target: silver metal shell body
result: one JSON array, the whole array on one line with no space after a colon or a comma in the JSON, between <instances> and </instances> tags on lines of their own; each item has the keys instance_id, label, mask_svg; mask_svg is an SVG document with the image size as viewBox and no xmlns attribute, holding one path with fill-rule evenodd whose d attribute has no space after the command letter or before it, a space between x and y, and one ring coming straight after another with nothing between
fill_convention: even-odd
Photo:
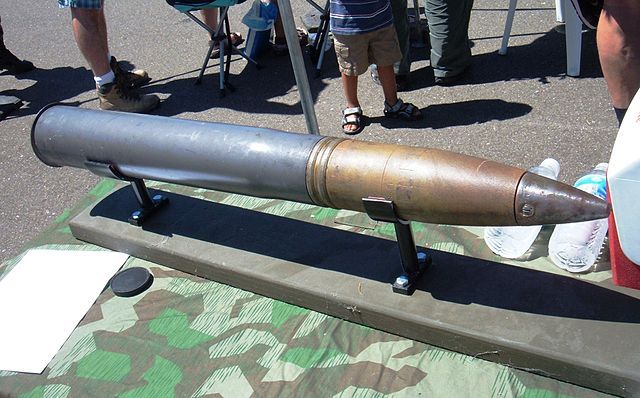
<instances>
[{"instance_id":1,"label":"silver metal shell body","mask_svg":"<svg viewBox=\"0 0 640 398\"><path fill-rule=\"evenodd\" d=\"M32 146L37 156L47 165L88 168L88 161L115 165L122 174L129 177L156 180L190 186L261 197L283 199L308 203L313 203L309 197L305 181L307 161L313 148L322 136L288 133L267 129L136 114L90 110L61 105L54 105L41 111L33 125L32 134Z\"/></svg>"}]
</instances>

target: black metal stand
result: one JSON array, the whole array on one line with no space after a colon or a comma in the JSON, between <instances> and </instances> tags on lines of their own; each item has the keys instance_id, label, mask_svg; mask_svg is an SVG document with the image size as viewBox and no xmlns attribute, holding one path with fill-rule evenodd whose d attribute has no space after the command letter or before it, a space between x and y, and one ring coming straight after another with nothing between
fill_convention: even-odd
<instances>
[{"instance_id":1,"label":"black metal stand","mask_svg":"<svg viewBox=\"0 0 640 398\"><path fill-rule=\"evenodd\" d=\"M401 258L401 264L404 272L396 278L392 286L393 292L406 295L411 295L415 290L416 284L432 260L430 256L423 252L417 252L410 224L410 222L399 218L396 213L393 201L382 198L369 197L362 199L366 211L369 217L376 221L389 222L394 224L399 249Z\"/></svg>"},{"instance_id":2,"label":"black metal stand","mask_svg":"<svg viewBox=\"0 0 640 398\"><path fill-rule=\"evenodd\" d=\"M320 22L316 34L315 40L308 47L311 60L315 67L315 76L316 78L320 77L322 65L324 60L326 43L329 38L329 10L330 2L326 1L324 9L321 8L311 0L307 0L307 2L316 8L320 13Z\"/></svg>"},{"instance_id":3,"label":"black metal stand","mask_svg":"<svg viewBox=\"0 0 640 398\"><path fill-rule=\"evenodd\" d=\"M151 197L143 180L141 179L131 179L130 182L137 200L140 206L140 208L132 213L128 220L130 224L141 227L145 220L163 206L169 202L168 198L162 195L158 194Z\"/></svg>"},{"instance_id":4,"label":"black metal stand","mask_svg":"<svg viewBox=\"0 0 640 398\"><path fill-rule=\"evenodd\" d=\"M137 226L142 226L143 222L160 208L169 202L167 197L158 194L151 197L143 179L129 177L120 172L116 166L112 164L98 161L92 161L90 160L85 162L86 168L95 174L105 177L113 178L124 181L130 182L134 192L135 196L140 208L132 212L128 220L130 224Z\"/></svg>"}]
</instances>

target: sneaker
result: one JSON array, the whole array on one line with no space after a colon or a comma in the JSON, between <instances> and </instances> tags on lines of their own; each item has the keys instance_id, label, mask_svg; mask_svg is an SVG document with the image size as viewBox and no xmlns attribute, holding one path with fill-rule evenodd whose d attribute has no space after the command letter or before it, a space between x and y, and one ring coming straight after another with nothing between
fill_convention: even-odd
<instances>
[{"instance_id":1,"label":"sneaker","mask_svg":"<svg viewBox=\"0 0 640 398\"><path fill-rule=\"evenodd\" d=\"M434 77L434 82L436 85L443 86L452 86L456 84L462 77L461 75L457 75L453 76L445 76L441 77L437 76Z\"/></svg>"},{"instance_id":2,"label":"sneaker","mask_svg":"<svg viewBox=\"0 0 640 398\"><path fill-rule=\"evenodd\" d=\"M159 103L159 98L155 95L140 95L131 91L127 88L122 86L116 82L112 82L97 88L97 92L99 100L99 107L103 110L109 110L125 112L142 113L146 113L156 108Z\"/></svg>"},{"instance_id":3,"label":"sneaker","mask_svg":"<svg viewBox=\"0 0 640 398\"><path fill-rule=\"evenodd\" d=\"M596 29L597 27L604 0L570 0L577 14L584 25L591 29Z\"/></svg>"},{"instance_id":4,"label":"sneaker","mask_svg":"<svg viewBox=\"0 0 640 398\"><path fill-rule=\"evenodd\" d=\"M148 74L145 70L139 69L132 71L125 71L119 64L116 58L112 55L110 62L111 68L116 76L116 80L122 83L124 87L131 88L135 88L140 87L146 84L151 81L151 79Z\"/></svg>"},{"instance_id":5,"label":"sneaker","mask_svg":"<svg viewBox=\"0 0 640 398\"><path fill-rule=\"evenodd\" d=\"M0 69L3 69L14 75L24 73L35 69L35 66L30 61L22 60L18 59L15 55L5 48L0 50Z\"/></svg>"},{"instance_id":6,"label":"sneaker","mask_svg":"<svg viewBox=\"0 0 640 398\"><path fill-rule=\"evenodd\" d=\"M470 68L468 66L459 73L455 75L443 76L434 76L434 84L441 86L453 86L464 81L466 78Z\"/></svg>"}]
</instances>

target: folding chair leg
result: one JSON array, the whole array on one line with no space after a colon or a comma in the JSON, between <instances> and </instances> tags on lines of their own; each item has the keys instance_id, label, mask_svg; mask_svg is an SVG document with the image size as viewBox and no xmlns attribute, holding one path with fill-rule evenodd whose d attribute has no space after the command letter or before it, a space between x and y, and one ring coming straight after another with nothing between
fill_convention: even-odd
<instances>
[{"instance_id":1,"label":"folding chair leg","mask_svg":"<svg viewBox=\"0 0 640 398\"><path fill-rule=\"evenodd\" d=\"M510 33L512 28L513 20L516 9L517 4L517 0L510 0L508 12L503 35L502 40L501 46L498 52L500 56L501 55L506 55Z\"/></svg>"},{"instance_id":2,"label":"folding chair leg","mask_svg":"<svg viewBox=\"0 0 640 398\"><path fill-rule=\"evenodd\" d=\"M212 40L204 60L198 76L195 83L197 85L201 83L204 72L205 71L214 48L215 44Z\"/></svg>"},{"instance_id":3,"label":"folding chair leg","mask_svg":"<svg viewBox=\"0 0 640 398\"><path fill-rule=\"evenodd\" d=\"M317 34L312 46L312 55L311 53L312 62L316 62L316 66L315 77L319 77L321 72L323 62L325 54L325 49L328 38L329 18L329 6L331 2L327 1L323 12Z\"/></svg>"},{"instance_id":4,"label":"folding chair leg","mask_svg":"<svg viewBox=\"0 0 640 398\"><path fill-rule=\"evenodd\" d=\"M235 53L239 55L243 58L248 62L253 64L254 65L259 68L261 66L258 62L247 55L244 50L239 50L236 46L232 45L230 47L232 51L232 53Z\"/></svg>"},{"instance_id":5,"label":"folding chair leg","mask_svg":"<svg viewBox=\"0 0 640 398\"><path fill-rule=\"evenodd\" d=\"M219 36L222 31L223 24L219 24L215 32L208 26L189 11L186 11L185 14L188 17L208 32L209 32L211 39L211 43L208 50L197 78L195 84L200 84L205 71L214 48L215 44L214 38Z\"/></svg>"},{"instance_id":6,"label":"folding chair leg","mask_svg":"<svg viewBox=\"0 0 640 398\"><path fill-rule=\"evenodd\" d=\"M567 69L567 76L577 77L580 76L581 62L582 30L582 23L572 6L569 0L564 0L565 4L565 39L566 47Z\"/></svg>"},{"instance_id":7,"label":"folding chair leg","mask_svg":"<svg viewBox=\"0 0 640 398\"><path fill-rule=\"evenodd\" d=\"M211 38L211 43L208 50L197 78L195 84L200 84L204 75L204 73L210 61L210 58L217 41L220 47L219 66L219 89L221 98L225 95L226 88L233 91L233 87L229 82L229 72L231 60L231 55L235 52L251 63L259 67L260 65L254 60L246 55L245 51L240 51L237 47L230 43L231 32L229 20L227 14L230 7L220 7L219 23L215 31L189 11L183 11L184 14L208 32Z\"/></svg>"},{"instance_id":8,"label":"folding chair leg","mask_svg":"<svg viewBox=\"0 0 640 398\"><path fill-rule=\"evenodd\" d=\"M219 88L220 98L225 97L225 62L224 64L226 46L227 44L227 39L225 38L220 44L220 50L219 59L220 64L219 69L220 67L219 74Z\"/></svg>"}]
</instances>

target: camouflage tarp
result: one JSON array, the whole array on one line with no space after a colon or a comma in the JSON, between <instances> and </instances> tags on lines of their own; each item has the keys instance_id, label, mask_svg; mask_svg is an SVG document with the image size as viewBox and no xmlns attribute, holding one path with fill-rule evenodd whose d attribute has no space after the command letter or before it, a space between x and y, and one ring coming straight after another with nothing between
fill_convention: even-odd
<instances>
[{"instance_id":1,"label":"camouflage tarp","mask_svg":"<svg viewBox=\"0 0 640 398\"><path fill-rule=\"evenodd\" d=\"M149 397L311 397L419 397L599 397L605 394L410 340L183 273L132 257L125 266L145 266L154 274L155 280L148 292L132 298L117 297L106 289L43 373L35 375L0 372L0 397L86 397L90 396ZM201 190L187 190L194 196L359 232L391 237L394 228L370 221L365 215L285 202L264 200ZM415 224L417 244L447 251L497 260L482 244L478 229ZM65 250L100 250L94 246L78 242L70 235L66 220L111 190L115 184L107 179L99 184L78 207L68 212L30 245ZM556 272L543 256L526 265ZM0 266L0 279L18 261L19 257ZM608 271L591 274L587 278L606 278ZM162 185L163 189L186 192L185 188Z\"/></svg>"}]
</instances>

